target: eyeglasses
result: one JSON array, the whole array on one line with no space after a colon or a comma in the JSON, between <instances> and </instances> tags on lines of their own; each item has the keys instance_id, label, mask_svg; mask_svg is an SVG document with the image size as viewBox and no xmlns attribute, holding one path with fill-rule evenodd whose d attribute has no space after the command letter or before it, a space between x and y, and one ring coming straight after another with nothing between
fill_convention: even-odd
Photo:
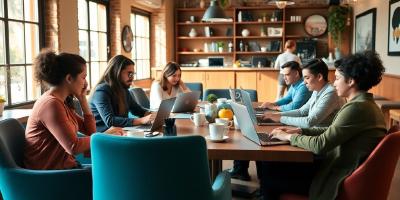
<instances>
[{"instance_id":1,"label":"eyeglasses","mask_svg":"<svg viewBox=\"0 0 400 200\"><path fill-rule=\"evenodd\" d=\"M129 78L133 78L136 74L135 72L129 72L128 75Z\"/></svg>"}]
</instances>

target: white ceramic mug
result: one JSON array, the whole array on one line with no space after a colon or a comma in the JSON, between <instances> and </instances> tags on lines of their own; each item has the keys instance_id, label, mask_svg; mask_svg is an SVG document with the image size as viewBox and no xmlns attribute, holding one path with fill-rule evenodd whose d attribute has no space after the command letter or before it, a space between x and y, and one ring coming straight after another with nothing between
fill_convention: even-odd
<instances>
[{"instance_id":1,"label":"white ceramic mug","mask_svg":"<svg viewBox=\"0 0 400 200\"><path fill-rule=\"evenodd\" d=\"M225 127L225 124L221 123L212 123L210 124L209 125L209 129L210 139L213 140L221 140L225 134L227 130Z\"/></svg>"},{"instance_id":2,"label":"white ceramic mug","mask_svg":"<svg viewBox=\"0 0 400 200\"><path fill-rule=\"evenodd\" d=\"M228 119L230 118L216 118L215 121L217 123L223 123L226 127L227 128L231 127L233 124L234 123L230 120Z\"/></svg>"},{"instance_id":3,"label":"white ceramic mug","mask_svg":"<svg viewBox=\"0 0 400 200\"><path fill-rule=\"evenodd\" d=\"M199 127L197 126L203 126L205 122L205 113L193 113L193 114L190 119L192 120L192 121L195 125L195 126Z\"/></svg>"}]
</instances>

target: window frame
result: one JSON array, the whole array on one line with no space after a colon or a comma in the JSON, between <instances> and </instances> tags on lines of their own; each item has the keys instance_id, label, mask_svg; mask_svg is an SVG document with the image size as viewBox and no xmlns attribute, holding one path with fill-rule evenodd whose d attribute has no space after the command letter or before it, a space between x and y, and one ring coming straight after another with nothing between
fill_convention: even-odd
<instances>
[{"instance_id":1,"label":"window frame","mask_svg":"<svg viewBox=\"0 0 400 200\"><path fill-rule=\"evenodd\" d=\"M148 18L149 24L148 31L149 29L148 45L149 43L149 59L138 59L134 57L132 57L132 59L135 63L135 70L136 72L134 80L136 81L147 80L151 79L151 51L152 53L151 42L152 35L151 28L152 23L151 20L151 12L146 11L132 6L130 16L133 15L140 15ZM149 62L149 68L148 66L149 73L149 77L138 79L137 76L137 66L138 68L137 61L139 60L148 60ZM133 33L133 42L135 43L134 46L136 48L132 49L131 55L135 54L135 55L139 54L137 53L138 47L137 39L138 37L136 33L137 29L135 26ZM132 21L130 24L132 25Z\"/></svg>"},{"instance_id":2,"label":"window frame","mask_svg":"<svg viewBox=\"0 0 400 200\"><path fill-rule=\"evenodd\" d=\"M10 19L8 15L8 2L13 0L3 0L3 17L0 17L0 21L4 22L4 28L5 62L4 64L0 64L0 68L5 68L6 78L6 89L7 101L5 105L5 109L13 108L32 104L37 100L28 100L21 102L13 103L12 99L11 90L11 67L23 66L24 70L25 94L28 95L27 70L27 66L32 66L33 70L33 60L30 64L26 60L26 49L24 47L24 62L17 64L11 64L10 53L9 22L13 22L22 23L24 28L23 34L24 46L26 47L26 36L25 27L28 24L38 25L38 38L39 52L45 45L45 34L44 36L45 28L44 12L45 10L45 0L35 0L38 4L38 22L26 21L24 17L25 15L25 5L23 0L22 11L23 19ZM39 83L41 89L40 89L43 94L43 84ZM32 59L36 58L36 55L32 55ZM28 99L28 96L25 98ZM31 75L34 76L34 74Z\"/></svg>"},{"instance_id":3,"label":"window frame","mask_svg":"<svg viewBox=\"0 0 400 200\"><path fill-rule=\"evenodd\" d=\"M90 84L92 83L92 74L91 72L92 66L91 62L95 62L99 63L104 62L108 63L109 60L111 56L110 45L111 47L110 30L110 26L109 13L110 13L109 9L110 9L109 5L110 5L108 0L85 0L87 4L86 9L87 7L86 13L87 11L87 29L81 29L78 22L78 44L79 42L79 31L85 31L87 32L88 40L88 48L89 46L88 53L88 59L86 60L87 64L88 79L88 83L90 90L93 89L94 85ZM104 5L106 8L106 23L107 29L106 27L107 45L107 53L106 51L107 56L106 61L92 61L91 58L91 53L90 49L91 43L91 32L101 33L105 33L104 32L96 30L96 31L90 29L91 20L90 19L90 2L91 2ZM79 49L79 44L78 47Z\"/></svg>"}]
</instances>

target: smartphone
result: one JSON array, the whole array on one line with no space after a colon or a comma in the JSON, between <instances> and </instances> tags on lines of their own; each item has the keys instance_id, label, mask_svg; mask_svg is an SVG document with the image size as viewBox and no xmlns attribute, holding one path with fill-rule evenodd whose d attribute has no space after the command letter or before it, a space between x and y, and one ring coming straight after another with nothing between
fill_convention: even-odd
<instances>
[{"instance_id":1,"label":"smartphone","mask_svg":"<svg viewBox=\"0 0 400 200\"><path fill-rule=\"evenodd\" d=\"M156 131L154 132L146 132L144 133L144 137L154 137L160 134L160 133Z\"/></svg>"}]
</instances>

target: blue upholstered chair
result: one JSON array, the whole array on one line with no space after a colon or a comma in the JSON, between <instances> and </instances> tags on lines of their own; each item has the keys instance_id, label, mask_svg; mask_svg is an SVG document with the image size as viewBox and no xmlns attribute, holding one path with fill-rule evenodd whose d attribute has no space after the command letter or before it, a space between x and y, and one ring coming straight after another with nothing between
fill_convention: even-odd
<instances>
[{"instance_id":1,"label":"blue upholstered chair","mask_svg":"<svg viewBox=\"0 0 400 200\"><path fill-rule=\"evenodd\" d=\"M0 121L0 188L2 195L5 200L44 200L63 199L67 200L74 199L78 199L87 200L92 198L91 168L63 170L31 170L22 168L23 166L23 154L25 142L25 131L21 124L15 119L8 119L6 120Z\"/></svg>"},{"instance_id":2,"label":"blue upholstered chair","mask_svg":"<svg viewBox=\"0 0 400 200\"><path fill-rule=\"evenodd\" d=\"M203 96L203 101L207 101L207 96L210 94L214 94L219 98L225 98L230 99L230 96L229 89L206 89ZM256 90L249 89L245 89L250 95L251 99L253 102L257 102L258 101L257 92ZM236 97L239 97L240 99L240 92L238 93L239 90L235 89Z\"/></svg>"},{"instance_id":3,"label":"blue upholstered chair","mask_svg":"<svg viewBox=\"0 0 400 200\"><path fill-rule=\"evenodd\" d=\"M92 153L93 179L93 194L94 200L106 200L110 199L119 200L131 199L150 200L166 199L181 200L185 200L189 199L194 200L228 200L232 199L231 195L230 178L229 173L225 172L221 172L217 177L212 186L211 184L208 163L206 142L203 137L197 136L142 138L125 137L109 135L98 133L91 137Z\"/></svg>"},{"instance_id":4,"label":"blue upholstered chair","mask_svg":"<svg viewBox=\"0 0 400 200\"><path fill-rule=\"evenodd\" d=\"M192 82L194 83L185 83L186 86L192 91L200 91L200 95L199 99L201 99L203 95L203 87L202 83L196 82Z\"/></svg>"},{"instance_id":5,"label":"blue upholstered chair","mask_svg":"<svg viewBox=\"0 0 400 200\"><path fill-rule=\"evenodd\" d=\"M145 92L142 88L130 88L129 90L134 100L141 106L146 109L149 109L150 107L150 102Z\"/></svg>"}]
</instances>

